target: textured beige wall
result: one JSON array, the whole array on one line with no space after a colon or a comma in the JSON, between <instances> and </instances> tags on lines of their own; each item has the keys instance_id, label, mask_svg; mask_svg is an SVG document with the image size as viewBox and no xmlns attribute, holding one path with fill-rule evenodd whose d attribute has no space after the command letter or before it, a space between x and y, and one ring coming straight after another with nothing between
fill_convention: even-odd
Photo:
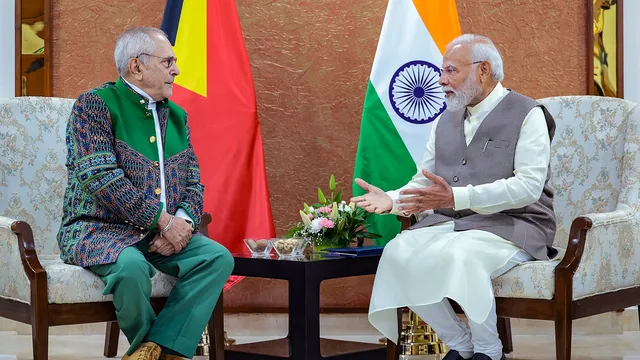
<instances>
[{"instance_id":1,"label":"textured beige wall","mask_svg":"<svg viewBox=\"0 0 640 360\"><path fill-rule=\"evenodd\" d=\"M52 34L53 64L53 96L74 98L84 91L107 81L115 81L117 74L113 57L113 49L117 36L127 28L138 26L160 26L165 0L86 0L82 1L72 0L54 0L52 14L53 29Z\"/></svg>"},{"instance_id":2,"label":"textured beige wall","mask_svg":"<svg viewBox=\"0 0 640 360\"><path fill-rule=\"evenodd\" d=\"M586 4L584 0L567 0L559 2L532 0L515 0L503 1L481 0L458 0L458 5L461 24L463 32L479 33L491 37L501 51L505 64L505 85L531 97L536 98L560 95L575 95L586 94Z\"/></svg>"},{"instance_id":3,"label":"textured beige wall","mask_svg":"<svg viewBox=\"0 0 640 360\"><path fill-rule=\"evenodd\" d=\"M302 201L311 201L318 186L325 187L331 172L346 186L348 194L358 137L363 98L386 6L387 0L338 1L334 0L237 0L257 93L259 117L263 134L268 178L276 227L281 235L296 216ZM586 92L585 1L567 0L560 3L535 0L458 0L458 6L463 32L474 32L490 36L501 50L505 61L505 85L534 98L558 95L582 94ZM116 77L112 56L115 37L126 28L139 25L159 26L165 0L86 0L55 0L53 10L54 96L76 97L80 92ZM227 294L226 303L233 306L286 306L286 282L246 279ZM322 303L330 307L350 307L367 306L371 287L371 278L329 281L323 285Z\"/></svg>"}]
</instances>

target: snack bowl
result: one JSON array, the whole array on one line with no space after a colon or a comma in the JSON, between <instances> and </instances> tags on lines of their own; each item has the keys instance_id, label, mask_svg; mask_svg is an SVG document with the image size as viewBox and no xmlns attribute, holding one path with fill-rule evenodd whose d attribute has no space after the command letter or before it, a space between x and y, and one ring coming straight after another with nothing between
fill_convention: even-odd
<instances>
[{"instance_id":1,"label":"snack bowl","mask_svg":"<svg viewBox=\"0 0 640 360\"><path fill-rule=\"evenodd\" d=\"M274 239L270 240L271 245L275 250L279 257L289 257L302 256L308 240L301 238L288 238L286 239Z\"/></svg>"},{"instance_id":2,"label":"snack bowl","mask_svg":"<svg viewBox=\"0 0 640 360\"><path fill-rule=\"evenodd\" d=\"M270 256L271 249L273 248L273 244L270 240L262 239L244 239L245 244L250 251L253 256L262 256L266 257Z\"/></svg>"}]
</instances>

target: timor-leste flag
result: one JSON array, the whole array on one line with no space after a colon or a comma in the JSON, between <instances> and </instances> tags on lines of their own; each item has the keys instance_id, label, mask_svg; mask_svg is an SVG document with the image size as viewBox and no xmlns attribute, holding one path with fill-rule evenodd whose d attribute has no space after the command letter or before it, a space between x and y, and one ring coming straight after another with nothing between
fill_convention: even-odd
<instances>
[{"instance_id":1,"label":"timor-leste flag","mask_svg":"<svg viewBox=\"0 0 640 360\"><path fill-rule=\"evenodd\" d=\"M199 161L202 182L205 187L205 211L212 215L213 220L209 228L211 238L226 246L232 252L244 252L243 238L270 238L276 236L271 210L265 168L262 139L257 115L255 91L251 71L236 7L235 0L167 0L161 27L167 34L174 48L181 74L175 78L172 100L188 112L192 143Z\"/></svg>"}]
</instances>

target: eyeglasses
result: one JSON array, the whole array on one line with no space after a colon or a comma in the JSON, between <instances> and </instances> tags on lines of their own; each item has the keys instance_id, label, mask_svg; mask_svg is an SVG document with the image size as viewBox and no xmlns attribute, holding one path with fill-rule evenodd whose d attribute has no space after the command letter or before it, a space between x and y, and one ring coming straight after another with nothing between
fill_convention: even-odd
<instances>
[{"instance_id":1,"label":"eyeglasses","mask_svg":"<svg viewBox=\"0 0 640 360\"><path fill-rule=\"evenodd\" d=\"M451 65L448 66L440 69L441 73L442 74L446 74L449 76L455 76L460 70L457 68ZM460 65L461 66L465 66L472 65L484 62L482 61L477 61L469 63Z\"/></svg>"},{"instance_id":2,"label":"eyeglasses","mask_svg":"<svg viewBox=\"0 0 640 360\"><path fill-rule=\"evenodd\" d=\"M178 59L177 58L172 56L168 57L163 57L150 54L146 53L141 53L138 57L142 55L159 58L163 60L159 61L168 69L170 68L177 63Z\"/></svg>"}]
</instances>

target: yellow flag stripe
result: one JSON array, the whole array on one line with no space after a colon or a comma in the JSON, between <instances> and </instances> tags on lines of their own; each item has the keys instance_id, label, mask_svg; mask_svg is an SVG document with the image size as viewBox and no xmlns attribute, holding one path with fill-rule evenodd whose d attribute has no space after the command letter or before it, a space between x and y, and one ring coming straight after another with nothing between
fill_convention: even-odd
<instances>
[{"instance_id":1,"label":"yellow flag stripe","mask_svg":"<svg viewBox=\"0 0 640 360\"><path fill-rule=\"evenodd\" d=\"M455 0L413 0L414 5L429 32L440 51L443 55L446 49L446 45L456 37L461 35L461 31L456 4Z\"/></svg>"},{"instance_id":2,"label":"yellow flag stripe","mask_svg":"<svg viewBox=\"0 0 640 360\"><path fill-rule=\"evenodd\" d=\"M203 96L207 96L207 6L206 8L207 1L201 0L190 0L184 1L180 17L174 49L175 54L179 61L178 64L181 74L176 78L175 83Z\"/></svg>"}]
</instances>

